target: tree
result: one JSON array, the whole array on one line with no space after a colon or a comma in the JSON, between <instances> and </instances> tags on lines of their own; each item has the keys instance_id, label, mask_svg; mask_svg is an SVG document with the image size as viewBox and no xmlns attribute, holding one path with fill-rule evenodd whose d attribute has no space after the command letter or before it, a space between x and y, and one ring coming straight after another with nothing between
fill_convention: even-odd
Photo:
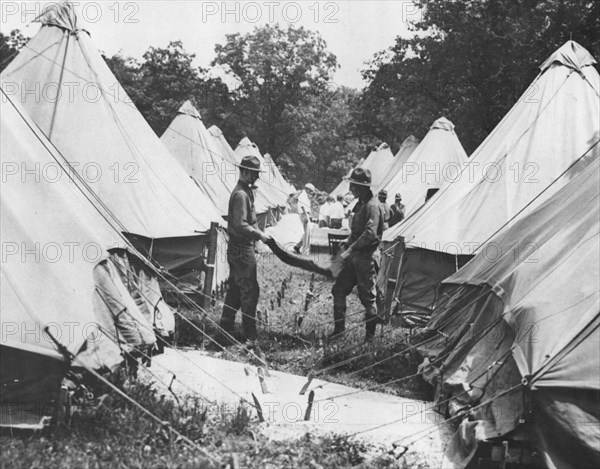
<instances>
[{"instance_id":1,"label":"tree","mask_svg":"<svg viewBox=\"0 0 600 469\"><path fill-rule=\"evenodd\" d=\"M236 142L246 135L255 142L263 152L269 152L276 162L283 153L287 155L287 168L295 182L303 180L299 171L306 166L296 163L302 159L302 155L291 155L291 148L297 145L297 151L302 150L297 138L303 134L297 130L290 132L295 127L294 118L302 120L302 115L314 106L315 99L327 92L333 73L337 67L337 58L327 51L325 42L318 33L291 26L284 30L278 25L264 25L245 35L237 34L227 35L226 42L215 47L216 57L212 63L229 69L240 83L225 121L218 124L230 141Z\"/></svg>"},{"instance_id":2,"label":"tree","mask_svg":"<svg viewBox=\"0 0 600 469\"><path fill-rule=\"evenodd\" d=\"M357 137L358 133L353 124L352 103L358 94L355 90L343 87L339 89L333 88L319 96L313 96L296 106L287 105L282 117L282 125L286 127L288 142L285 149L280 155L278 162L285 173L295 175L295 182L311 182L319 188L330 192L366 152L367 148Z\"/></svg>"},{"instance_id":3,"label":"tree","mask_svg":"<svg viewBox=\"0 0 600 469\"><path fill-rule=\"evenodd\" d=\"M187 99L192 100L203 117L208 122L221 119L224 111L222 105L228 101L229 92L226 86L220 79L208 77L207 71L192 64L196 55L187 53L179 40L171 43L165 48L150 47L144 55L141 64L131 58L125 58L120 53L105 59L113 72L128 94L158 136L163 133L176 115L179 108Z\"/></svg>"},{"instance_id":4,"label":"tree","mask_svg":"<svg viewBox=\"0 0 600 469\"><path fill-rule=\"evenodd\" d=\"M22 47L28 42L29 38L26 37L17 29L11 31L9 35L6 35L0 32L0 72L4 70L15 56L18 54Z\"/></svg>"},{"instance_id":5,"label":"tree","mask_svg":"<svg viewBox=\"0 0 600 469\"><path fill-rule=\"evenodd\" d=\"M432 121L443 114L455 123L457 133L468 153L472 152L493 129L535 77L539 66L552 52L572 36L595 56L600 58L600 2L572 0L474 0L461 2L432 0L417 0L421 13L412 26L415 36L408 39L398 37L391 48L376 55L363 73L369 83L360 100L360 126L365 132L396 146L411 133L423 137Z\"/></svg>"}]
</instances>

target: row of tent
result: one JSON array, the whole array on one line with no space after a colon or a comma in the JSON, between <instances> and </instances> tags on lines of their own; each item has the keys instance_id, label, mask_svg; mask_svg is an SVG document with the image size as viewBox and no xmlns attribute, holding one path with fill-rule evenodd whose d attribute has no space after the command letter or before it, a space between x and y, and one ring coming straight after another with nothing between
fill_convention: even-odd
<instances>
[{"instance_id":1,"label":"row of tent","mask_svg":"<svg viewBox=\"0 0 600 469\"><path fill-rule=\"evenodd\" d=\"M38 19L42 27L0 75L2 96L2 191L1 232L3 252L1 283L2 337L0 360L0 425L36 427L48 410L43 403L56 402L60 385L72 359L75 366L97 369L113 369L126 355L149 349L174 331L176 315L163 300L158 279L166 271L175 276L195 275L204 269L207 257L209 233L216 233L218 251L214 284L222 283L228 276L225 256L227 197L236 179L234 164L249 152L260 155L257 147L245 138L234 152L216 126L207 131L192 104L185 103L161 142L135 107L92 43L89 33L79 27L72 3L50 4ZM258 199L263 224L274 224L285 208L288 194L293 191L268 155L259 157L270 172L260 184ZM214 168L202 167L208 161L216 163ZM214 177L203 179L203 170Z\"/></svg>"},{"instance_id":2,"label":"row of tent","mask_svg":"<svg viewBox=\"0 0 600 469\"><path fill-rule=\"evenodd\" d=\"M395 156L387 144L383 143L370 152L366 159L360 161L357 165L371 170L373 192L378 193L382 190L386 191L388 195L387 203L392 204L397 193L401 194L406 216L413 213L426 201L428 197L442 186L444 181L458 173L468 158L454 130L454 125L448 119L441 117L435 121L422 141L412 136L406 138ZM339 194L344 195L349 194L349 183L345 178L330 194L335 197Z\"/></svg>"},{"instance_id":3,"label":"row of tent","mask_svg":"<svg viewBox=\"0 0 600 469\"><path fill-rule=\"evenodd\" d=\"M437 122L407 160L439 162L442 176L444 165L454 167L452 175L444 178L427 204L422 193L433 186L425 174L411 181L413 166L399 163L400 169L385 181L388 188L399 179L407 182L394 187L407 194L420 185L418 201L407 201L408 219L385 231L382 244L383 258L377 286L383 292L385 311L402 315L424 314L429 320L416 346L424 357L423 374L435 388L439 409L460 423L447 452L448 467L466 467L475 455L480 441L509 441L505 454L515 456L512 446L527 441L532 459L537 454L537 463L548 468L593 467L600 465L600 218L600 79L591 53L570 40L545 60L536 79L494 130L467 160L460 150L444 152L441 144L436 150L420 151L434 131L453 133L447 122Z\"/></svg>"},{"instance_id":4,"label":"row of tent","mask_svg":"<svg viewBox=\"0 0 600 469\"><path fill-rule=\"evenodd\" d=\"M285 180L269 154L262 156L257 146L246 137L242 139L234 151L228 143L220 129L215 126L206 129L199 111L188 100L180 108L175 118L163 134L161 140L170 152L187 172L225 218L227 214L229 195L237 183L238 170L236 166L246 154L256 156L265 172L257 182L257 191L255 204L259 221L259 226L263 229L276 223L286 209L288 197L295 191L294 187Z\"/></svg>"}]
</instances>

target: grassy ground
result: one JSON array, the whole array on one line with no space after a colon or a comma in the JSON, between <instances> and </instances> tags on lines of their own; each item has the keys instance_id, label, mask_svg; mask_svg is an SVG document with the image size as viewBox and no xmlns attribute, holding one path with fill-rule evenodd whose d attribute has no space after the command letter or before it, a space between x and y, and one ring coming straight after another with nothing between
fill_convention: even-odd
<instances>
[{"instance_id":1,"label":"grassy ground","mask_svg":"<svg viewBox=\"0 0 600 469\"><path fill-rule=\"evenodd\" d=\"M372 454L359 443L340 437L317 438L308 436L296 441L274 442L261 437L253 418L241 407L235 412L209 413L194 401L180 408L172 401L158 395L147 386L122 378L117 382L129 394L169 425L158 424L113 392L108 395L102 406L75 415L69 425L61 425L38 434L1 434L0 439L0 467L5 468L137 468L255 468L403 467L402 459L397 460L393 452ZM330 381L421 399L430 398L430 390L420 378L401 379L416 372L416 358L405 351L406 331L386 328L372 344L362 344L364 328L360 323L364 313L355 295L348 297L348 338L329 344L326 337L332 328L331 282L285 265L273 256L259 256L259 279L261 286L259 339L256 344L263 352L271 368L303 375L313 372ZM213 336L217 334L214 322L220 318L221 305L217 303L209 308L207 318L191 307L179 307L187 320L177 319L177 346L204 348L210 343L199 330ZM229 347L229 352L212 352L216 357L251 361L244 346ZM201 446L209 457L189 447L168 430L171 426ZM282 296L282 282L287 283Z\"/></svg>"}]
</instances>

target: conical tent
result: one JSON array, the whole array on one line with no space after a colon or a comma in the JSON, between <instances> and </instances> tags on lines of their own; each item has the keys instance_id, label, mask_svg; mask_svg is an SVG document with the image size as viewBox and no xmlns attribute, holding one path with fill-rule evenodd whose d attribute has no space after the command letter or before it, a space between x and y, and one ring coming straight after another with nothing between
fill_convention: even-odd
<instances>
[{"instance_id":1,"label":"conical tent","mask_svg":"<svg viewBox=\"0 0 600 469\"><path fill-rule=\"evenodd\" d=\"M296 190L290 183L288 183L285 179L278 168L270 154L266 153L263 157L265 164L265 169L269 174L266 181L271 182L281 193L286 195L286 198Z\"/></svg>"},{"instance_id":2,"label":"conical tent","mask_svg":"<svg viewBox=\"0 0 600 469\"><path fill-rule=\"evenodd\" d=\"M540 203L560 187L560 182L553 184L559 175L578 159L598 153L597 143L600 137L600 99L600 81L598 73L593 66L596 62L588 52L575 42L569 41L559 49L542 65L540 73L530 87L477 150L454 179L446 183L424 207L402 223L387 230L383 235L385 246L379 285L386 293L386 308L419 309L429 310L429 306L435 297L435 288L438 282L451 275L471 257L477 248L515 215Z\"/></svg>"},{"instance_id":3,"label":"conical tent","mask_svg":"<svg viewBox=\"0 0 600 469\"><path fill-rule=\"evenodd\" d=\"M165 146L186 171L194 180L203 193L209 198L226 220L230 195L238 180L238 169L229 159L226 155L226 151L215 137L207 130L202 121L200 114L190 101L186 101L180 108L177 115L163 134L161 139ZM220 232L219 235L212 289L215 290L223 285L229 276L229 267L226 261L227 241L225 234Z\"/></svg>"},{"instance_id":4,"label":"conical tent","mask_svg":"<svg viewBox=\"0 0 600 469\"><path fill-rule=\"evenodd\" d=\"M384 181L388 178L390 173L395 166L394 157L387 143L382 143L370 152L366 159L361 159L355 167L362 167L370 170L372 177L372 187L375 189L380 187ZM350 192L349 183L347 179L350 175L352 171L351 169L346 176L330 194L334 199L338 195L346 195Z\"/></svg>"},{"instance_id":5,"label":"conical tent","mask_svg":"<svg viewBox=\"0 0 600 469\"><path fill-rule=\"evenodd\" d=\"M222 222L219 212L175 161L135 107L106 64L85 30L79 29L73 6L69 3L49 5L39 19L43 26L2 73L7 94L18 97L37 125L88 182L110 210L115 214L136 246L167 269L176 270L199 268L202 264L205 236L212 222Z\"/></svg>"},{"instance_id":6,"label":"conical tent","mask_svg":"<svg viewBox=\"0 0 600 469\"><path fill-rule=\"evenodd\" d=\"M107 250L127 248L128 244L107 221L108 217L90 203L92 197L74 176L73 171L21 107L2 91L1 136L1 153L3 173L0 226L4 257L1 270L1 314L2 329L0 379L2 388L0 425L25 426L39 424L40 412L47 411L42 404L55 399L68 364L51 337L77 357L76 365L96 368L113 366L122 360L118 342L124 350L131 351L131 347L149 346L155 342L152 326L145 318L123 284ZM9 404L18 404L23 412L16 413L4 407ZM43 332L47 325L49 333Z\"/></svg>"},{"instance_id":7,"label":"conical tent","mask_svg":"<svg viewBox=\"0 0 600 469\"><path fill-rule=\"evenodd\" d=\"M387 175L375 189L375 192L379 192L380 190L385 188L401 169L403 165L418 146L420 142L417 138L411 135L404 140L394 158L391 166Z\"/></svg>"},{"instance_id":8,"label":"conical tent","mask_svg":"<svg viewBox=\"0 0 600 469\"><path fill-rule=\"evenodd\" d=\"M222 149L215 145L215 141L204 125L200 114L190 101L186 101L179 110L177 115L163 134L161 140L170 152L186 171L196 182L204 193L218 209L222 215L227 215L229 197L237 182L238 176L238 169L226 157L221 155Z\"/></svg>"},{"instance_id":9,"label":"conical tent","mask_svg":"<svg viewBox=\"0 0 600 469\"><path fill-rule=\"evenodd\" d=\"M405 213L407 217L424 204L428 195L428 191L437 190L442 186L445 180L449 180L459 174L467 156L454 131L454 124L442 116L433 123L428 133L420 144L401 166L401 170L396 172L389 182L383 187L388 193L388 202L393 203L394 193L401 193L403 202L406 208Z\"/></svg>"},{"instance_id":10,"label":"conical tent","mask_svg":"<svg viewBox=\"0 0 600 469\"><path fill-rule=\"evenodd\" d=\"M428 361L426 378L436 384L451 414L457 409L470 414L460 425L448 455L457 467L464 467L475 451L477 441L489 439L529 441L543 460L539 467L558 468L598 467L600 463L600 356L600 216L600 158L595 157L593 162L581 161L562 177L563 188L532 212L517 219L497 233L469 263L443 283L443 299L435 309L428 329L433 337L419 348Z\"/></svg>"},{"instance_id":11,"label":"conical tent","mask_svg":"<svg viewBox=\"0 0 600 469\"><path fill-rule=\"evenodd\" d=\"M371 171L372 179L372 187L374 188L378 187L382 183L389 173L394 164L394 156L387 143L382 143L372 151L360 166Z\"/></svg>"},{"instance_id":12,"label":"conical tent","mask_svg":"<svg viewBox=\"0 0 600 469\"><path fill-rule=\"evenodd\" d=\"M271 212L273 205L269 200L268 196L262 191L257 191L255 199L255 207L259 220L259 225L263 230L267 224L267 218L272 223L275 217ZM238 164L234 151L227 141L222 132L217 126L213 125L208 130L215 142L216 147L220 149L220 153L229 161L236 165Z\"/></svg>"},{"instance_id":13,"label":"conical tent","mask_svg":"<svg viewBox=\"0 0 600 469\"><path fill-rule=\"evenodd\" d=\"M220 154L230 162L236 164L237 162L235 158L234 150L229 144L226 139L223 133L216 125L212 125L212 126L208 128L208 131L215 140L217 146L220 150Z\"/></svg>"}]
</instances>

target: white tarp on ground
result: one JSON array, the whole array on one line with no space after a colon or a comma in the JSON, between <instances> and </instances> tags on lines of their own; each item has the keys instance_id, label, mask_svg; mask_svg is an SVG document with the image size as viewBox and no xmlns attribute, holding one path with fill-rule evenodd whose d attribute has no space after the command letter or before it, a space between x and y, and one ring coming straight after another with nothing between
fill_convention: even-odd
<instances>
[{"instance_id":1,"label":"white tarp on ground","mask_svg":"<svg viewBox=\"0 0 600 469\"><path fill-rule=\"evenodd\" d=\"M269 234L283 247L290 250L302 237L304 232L303 227L298 214L293 213L289 213L282 216L276 226L267 228L266 233Z\"/></svg>"},{"instance_id":2,"label":"white tarp on ground","mask_svg":"<svg viewBox=\"0 0 600 469\"><path fill-rule=\"evenodd\" d=\"M261 406L265 420L263 431L274 439L293 439L301 437L308 432L320 435L329 434L351 435L360 432L355 437L367 442L391 446L392 442L407 445L414 434L422 435L431 432L409 449L422 455L430 467L439 467L445 443L450 433L441 416L431 409L431 403L348 387L315 379L304 395L298 394L307 381L306 377L270 370L262 386L255 366L210 357L199 351L177 351L168 348L163 355L153 358L151 371L162 380L159 384L155 380L156 387L168 396L167 387L172 375L165 368L173 372L182 383L174 382L172 388L179 397L203 397L209 409L219 412L223 405L228 410L234 411L241 398L253 404L252 392L256 396ZM310 389L315 391L313 406L308 422L304 420ZM256 411L252 409L252 415L256 418Z\"/></svg>"}]
</instances>

